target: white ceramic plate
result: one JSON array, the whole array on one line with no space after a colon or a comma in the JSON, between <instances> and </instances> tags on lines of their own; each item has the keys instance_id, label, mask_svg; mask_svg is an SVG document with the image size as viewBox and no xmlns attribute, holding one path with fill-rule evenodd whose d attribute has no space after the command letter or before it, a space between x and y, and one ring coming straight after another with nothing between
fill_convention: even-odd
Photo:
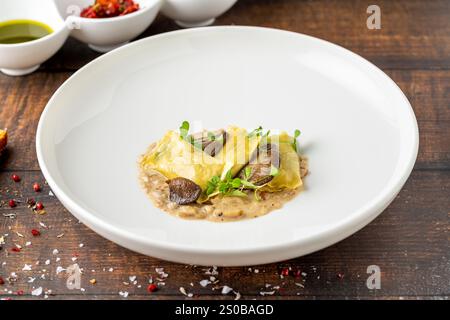
<instances>
[{"instance_id":1,"label":"white ceramic plate","mask_svg":"<svg viewBox=\"0 0 450 320\"><path fill-rule=\"evenodd\" d=\"M375 218L394 198L404 184L414 165L418 148L418 128L412 108L403 94L391 79L368 61L336 45L308 36L277 30L248 27L213 27L172 32L141 40L102 56L81 69L62 85L49 102L42 115L37 132L37 154L42 171L59 200L81 221L104 237L137 252L176 262L205 265L247 265L274 262L299 256L324 248L354 233ZM305 180L306 190L282 208L257 219L226 223L184 220L168 215L153 206L138 184L137 158L151 142L158 140L167 130L177 128L183 120L202 123L204 127L219 128L233 123L250 129L261 125L265 128L293 131L296 127L302 130L300 144L310 163L310 174Z\"/></svg>"}]
</instances>

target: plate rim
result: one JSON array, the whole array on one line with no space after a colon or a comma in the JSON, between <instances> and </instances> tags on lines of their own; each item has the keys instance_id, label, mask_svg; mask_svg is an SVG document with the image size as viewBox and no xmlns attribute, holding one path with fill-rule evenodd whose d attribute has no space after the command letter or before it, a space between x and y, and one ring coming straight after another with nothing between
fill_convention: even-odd
<instances>
[{"instance_id":1,"label":"plate rim","mask_svg":"<svg viewBox=\"0 0 450 320\"><path fill-rule=\"evenodd\" d=\"M61 203L69 209L70 213L78 218L97 233L114 242L119 242L103 234L110 233L117 237L130 240L140 245L153 247L156 251L165 250L187 253L198 254L231 255L268 252L275 250L310 246L321 240L323 244L302 254L311 253L338 242L355 233L375 219L395 198L409 177L412 171L417 158L419 146L419 131L416 117L412 107L406 96L396 83L384 72L371 62L359 55L337 44L315 37L296 32L273 28L250 26L235 26L218 26L179 30L159 34L138 40L102 55L91 61L71 75L53 94L47 103L40 117L36 134L36 150L38 162L42 172L49 185ZM176 35L229 30L230 29L247 31L251 30L266 32L284 33L294 37L300 37L339 50L372 68L374 72L381 74L400 95L403 101L408 108L410 119L414 132L411 148L408 152L409 156L409 161L400 165L398 169L401 173L394 183L390 181L388 185L383 188L377 196L373 198L363 206L339 222L305 239L297 239L274 244L268 244L238 248L216 248L213 254L212 249L191 245L170 243L170 241L150 239L119 228L92 214L72 200L64 191L59 188L46 164L45 156L42 151L44 142L42 141L43 127L49 113L54 106L53 101L82 73L87 69L114 55L131 47L139 46L145 42ZM272 261L270 257L262 260ZM333 240L324 241L334 236Z\"/></svg>"}]
</instances>

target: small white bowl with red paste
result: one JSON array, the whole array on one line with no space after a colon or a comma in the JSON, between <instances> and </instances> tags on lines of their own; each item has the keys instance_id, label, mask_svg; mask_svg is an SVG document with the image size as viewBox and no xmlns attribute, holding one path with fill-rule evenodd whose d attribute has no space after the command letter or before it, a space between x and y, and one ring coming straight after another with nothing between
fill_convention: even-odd
<instances>
[{"instance_id":1,"label":"small white bowl with red paste","mask_svg":"<svg viewBox=\"0 0 450 320\"><path fill-rule=\"evenodd\" d=\"M71 30L71 36L82 42L88 44L90 48L98 52L108 52L129 42L147 29L154 20L160 9L162 2L161 0L133 0L132 3L139 7L128 11L126 5L128 1L123 2L121 12L113 13L100 10L98 15L92 15L93 10L88 10L95 4L95 0L54 0L62 17L66 19L68 26ZM113 14L118 14L114 16L109 16Z\"/></svg>"}]
</instances>

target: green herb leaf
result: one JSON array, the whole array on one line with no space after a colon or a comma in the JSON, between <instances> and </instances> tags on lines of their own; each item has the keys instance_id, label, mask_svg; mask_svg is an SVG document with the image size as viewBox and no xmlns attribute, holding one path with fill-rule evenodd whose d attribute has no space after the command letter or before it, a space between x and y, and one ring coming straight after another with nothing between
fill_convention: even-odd
<instances>
[{"instance_id":1,"label":"green herb leaf","mask_svg":"<svg viewBox=\"0 0 450 320\"><path fill-rule=\"evenodd\" d=\"M234 190L227 195L232 196L246 197L247 195L248 194L240 190Z\"/></svg>"},{"instance_id":2,"label":"green herb leaf","mask_svg":"<svg viewBox=\"0 0 450 320\"><path fill-rule=\"evenodd\" d=\"M241 180L241 184L246 187L252 189L256 189L257 187L257 186L250 182L245 180Z\"/></svg>"},{"instance_id":3,"label":"green herb leaf","mask_svg":"<svg viewBox=\"0 0 450 320\"><path fill-rule=\"evenodd\" d=\"M274 177L275 177L279 175L279 169L272 165L271 164L271 168L270 175Z\"/></svg>"},{"instance_id":4,"label":"green herb leaf","mask_svg":"<svg viewBox=\"0 0 450 320\"><path fill-rule=\"evenodd\" d=\"M183 121L182 124L179 129L180 131L180 137L185 140L188 136L188 134L190 126L188 121Z\"/></svg>"},{"instance_id":5,"label":"green herb leaf","mask_svg":"<svg viewBox=\"0 0 450 320\"><path fill-rule=\"evenodd\" d=\"M227 174L226 172L225 180L229 180L228 181L232 179L232 174L231 170L232 169L228 170Z\"/></svg>"},{"instance_id":6,"label":"green herb leaf","mask_svg":"<svg viewBox=\"0 0 450 320\"><path fill-rule=\"evenodd\" d=\"M252 169L250 168L252 167L247 166L244 170L244 176L247 181L249 177L250 177Z\"/></svg>"},{"instance_id":7,"label":"green herb leaf","mask_svg":"<svg viewBox=\"0 0 450 320\"><path fill-rule=\"evenodd\" d=\"M220 183L219 186L218 191L223 194L227 193L229 189L229 188L228 184L224 183Z\"/></svg>"},{"instance_id":8,"label":"green herb leaf","mask_svg":"<svg viewBox=\"0 0 450 320\"><path fill-rule=\"evenodd\" d=\"M218 176L213 176L210 180L209 182L208 180L206 191L206 195L208 196L215 192L220 181L220 177Z\"/></svg>"},{"instance_id":9,"label":"green herb leaf","mask_svg":"<svg viewBox=\"0 0 450 320\"><path fill-rule=\"evenodd\" d=\"M231 187L234 188L238 188L240 187L242 183L240 182L242 182L240 178L234 178L231 182Z\"/></svg>"},{"instance_id":10,"label":"green herb leaf","mask_svg":"<svg viewBox=\"0 0 450 320\"><path fill-rule=\"evenodd\" d=\"M294 137L293 141L292 146L297 153L298 151L297 138L301 135L301 131L297 129L294 132Z\"/></svg>"},{"instance_id":11,"label":"green herb leaf","mask_svg":"<svg viewBox=\"0 0 450 320\"><path fill-rule=\"evenodd\" d=\"M259 126L259 127L255 129L248 134L248 137L259 136L262 134L262 130L263 130L262 126Z\"/></svg>"},{"instance_id":12,"label":"green herb leaf","mask_svg":"<svg viewBox=\"0 0 450 320\"><path fill-rule=\"evenodd\" d=\"M210 141L214 141L216 140L216 136L211 132L208 131L207 134L208 138Z\"/></svg>"}]
</instances>

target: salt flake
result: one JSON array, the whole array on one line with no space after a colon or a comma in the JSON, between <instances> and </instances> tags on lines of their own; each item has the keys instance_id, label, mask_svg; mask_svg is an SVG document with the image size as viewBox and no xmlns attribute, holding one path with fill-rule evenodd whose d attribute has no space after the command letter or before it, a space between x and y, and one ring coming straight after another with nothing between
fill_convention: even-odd
<instances>
[{"instance_id":1,"label":"salt flake","mask_svg":"<svg viewBox=\"0 0 450 320\"><path fill-rule=\"evenodd\" d=\"M274 291L264 291L266 292L262 291L260 293L261 296L272 295L276 292Z\"/></svg>"},{"instance_id":2,"label":"salt flake","mask_svg":"<svg viewBox=\"0 0 450 320\"><path fill-rule=\"evenodd\" d=\"M22 269L22 271L31 271L32 270L31 265L28 265L26 263Z\"/></svg>"},{"instance_id":3,"label":"salt flake","mask_svg":"<svg viewBox=\"0 0 450 320\"><path fill-rule=\"evenodd\" d=\"M32 296L40 296L42 294L43 290L43 288L41 287L39 287L31 291Z\"/></svg>"},{"instance_id":4,"label":"salt flake","mask_svg":"<svg viewBox=\"0 0 450 320\"><path fill-rule=\"evenodd\" d=\"M224 286L223 287L221 293L225 295L231 292L232 290L233 292L233 288L230 287L226 285Z\"/></svg>"},{"instance_id":5,"label":"salt flake","mask_svg":"<svg viewBox=\"0 0 450 320\"><path fill-rule=\"evenodd\" d=\"M203 287L206 287L207 285L211 283L212 282L206 279L202 280L198 283Z\"/></svg>"},{"instance_id":6,"label":"salt flake","mask_svg":"<svg viewBox=\"0 0 450 320\"><path fill-rule=\"evenodd\" d=\"M58 274L66 270L67 269L62 268L64 267L58 266L56 269L56 273Z\"/></svg>"}]
</instances>

